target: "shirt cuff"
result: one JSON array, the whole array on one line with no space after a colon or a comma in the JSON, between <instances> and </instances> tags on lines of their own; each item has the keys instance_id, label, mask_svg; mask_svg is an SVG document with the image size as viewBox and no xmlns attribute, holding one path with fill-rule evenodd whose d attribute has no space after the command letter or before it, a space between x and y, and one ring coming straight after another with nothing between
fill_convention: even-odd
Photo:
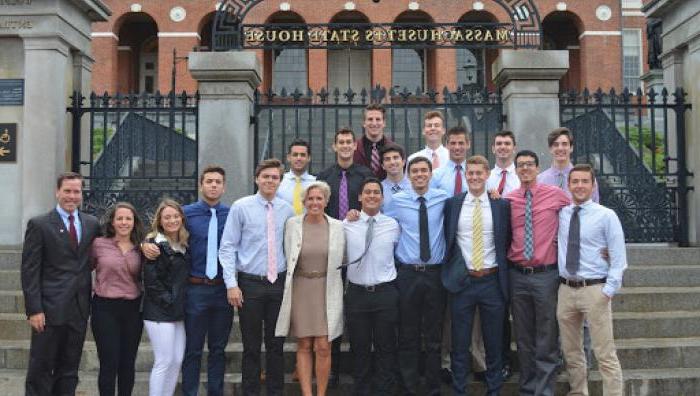
<instances>
[{"instance_id":1,"label":"shirt cuff","mask_svg":"<svg viewBox=\"0 0 700 396\"><path fill-rule=\"evenodd\" d=\"M237 280L235 276L234 276L227 278L228 277L224 277L224 282L226 286L227 289L235 288L239 286L238 285Z\"/></svg>"},{"instance_id":2,"label":"shirt cuff","mask_svg":"<svg viewBox=\"0 0 700 396\"><path fill-rule=\"evenodd\" d=\"M608 284L604 284L606 285L602 288L602 293L611 298L615 295L615 291L616 292L614 288Z\"/></svg>"}]
</instances>

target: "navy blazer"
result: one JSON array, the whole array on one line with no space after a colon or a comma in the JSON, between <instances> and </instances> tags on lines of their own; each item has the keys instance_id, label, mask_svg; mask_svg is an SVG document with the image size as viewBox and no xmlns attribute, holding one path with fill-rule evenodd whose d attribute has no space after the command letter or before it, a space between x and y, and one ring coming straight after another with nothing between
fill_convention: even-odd
<instances>
[{"instance_id":1,"label":"navy blazer","mask_svg":"<svg viewBox=\"0 0 700 396\"><path fill-rule=\"evenodd\" d=\"M472 279L468 276L467 268L460 248L457 243L456 235L460 213L467 193L466 192L453 197L446 201L444 209L444 228L446 240L446 255L443 262L442 275L442 283L449 292L456 293L469 286ZM505 300L509 301L508 270L507 254L511 240L510 209L510 202L504 199L493 199L489 198L493 222L496 259L499 268L498 277L500 288Z\"/></svg>"}]
</instances>

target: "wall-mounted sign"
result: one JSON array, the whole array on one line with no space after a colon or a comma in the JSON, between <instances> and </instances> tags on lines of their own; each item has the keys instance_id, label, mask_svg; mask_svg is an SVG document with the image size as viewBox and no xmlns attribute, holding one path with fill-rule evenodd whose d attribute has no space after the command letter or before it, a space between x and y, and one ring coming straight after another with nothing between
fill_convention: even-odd
<instances>
[{"instance_id":1,"label":"wall-mounted sign","mask_svg":"<svg viewBox=\"0 0 700 396\"><path fill-rule=\"evenodd\" d=\"M490 0L507 14L510 20L496 23L473 22L441 23L416 22L408 23L330 23L296 24L275 23L267 24L246 24L245 19L248 12L265 0L224 0L219 3L212 28L213 50L252 49L316 48L338 49L343 48L431 48L450 47L473 48L542 48L542 27L538 11L533 0ZM376 7L382 6L377 2Z\"/></svg>"},{"instance_id":2,"label":"wall-mounted sign","mask_svg":"<svg viewBox=\"0 0 700 396\"><path fill-rule=\"evenodd\" d=\"M242 25L241 48L252 49L270 49L295 47L316 48L378 48L399 46L406 48L431 47L480 47L513 47L517 37L510 24L491 23L415 24L394 23L389 24L341 23L330 23L328 24L264 24Z\"/></svg>"},{"instance_id":3,"label":"wall-mounted sign","mask_svg":"<svg viewBox=\"0 0 700 396\"><path fill-rule=\"evenodd\" d=\"M0 124L0 162L17 162L17 155L16 151L17 145L17 124Z\"/></svg>"},{"instance_id":4,"label":"wall-mounted sign","mask_svg":"<svg viewBox=\"0 0 700 396\"><path fill-rule=\"evenodd\" d=\"M0 106L19 106L23 105L24 91L24 79L0 79Z\"/></svg>"}]
</instances>

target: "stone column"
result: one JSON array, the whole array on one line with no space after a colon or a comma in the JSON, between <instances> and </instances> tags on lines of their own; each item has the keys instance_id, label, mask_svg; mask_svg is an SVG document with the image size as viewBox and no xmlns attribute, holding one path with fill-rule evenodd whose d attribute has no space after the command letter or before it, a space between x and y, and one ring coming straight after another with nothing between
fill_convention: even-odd
<instances>
[{"instance_id":1,"label":"stone column","mask_svg":"<svg viewBox=\"0 0 700 396\"><path fill-rule=\"evenodd\" d=\"M564 50L558 51L520 50L503 50L492 66L492 73L496 85L502 89L504 112L507 117L507 128L513 131L516 137L518 149L530 149L539 155L541 167L548 165L542 163L542 159L548 158L548 150L546 137L549 132L560 125L559 100L559 80L567 72L569 65L568 51Z\"/></svg>"},{"instance_id":2,"label":"stone column","mask_svg":"<svg viewBox=\"0 0 700 396\"><path fill-rule=\"evenodd\" d=\"M232 51L230 52L193 52L189 54L189 69L192 77L198 81L200 94L199 113L198 165L200 170L208 164L216 164L221 166L227 171L226 190L223 201L229 203L243 196L251 194L253 190L254 154L254 143L253 126L250 121L253 114L254 91L261 83L261 65L254 52Z\"/></svg>"},{"instance_id":3,"label":"stone column","mask_svg":"<svg viewBox=\"0 0 700 396\"><path fill-rule=\"evenodd\" d=\"M66 81L72 72L72 66L70 48L66 42L56 36L45 38L24 38L25 58L25 109L23 122L24 130L20 142L19 154L22 159L22 225L26 223L32 216L44 212L55 205L55 179L57 174L70 168L69 155L70 147L68 146L70 129L66 127L68 116L66 112L69 86Z\"/></svg>"}]
</instances>

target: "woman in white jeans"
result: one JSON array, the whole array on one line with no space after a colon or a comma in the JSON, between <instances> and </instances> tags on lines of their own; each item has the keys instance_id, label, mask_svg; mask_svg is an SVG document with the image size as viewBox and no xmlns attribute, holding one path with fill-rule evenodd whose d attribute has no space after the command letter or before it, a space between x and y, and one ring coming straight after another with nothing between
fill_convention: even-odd
<instances>
[{"instance_id":1,"label":"woman in white jeans","mask_svg":"<svg viewBox=\"0 0 700 396\"><path fill-rule=\"evenodd\" d=\"M149 380L149 396L173 396L185 351L184 309L184 295L189 274L190 259L187 249L188 232L185 227L185 217L181 206L173 200L165 199L160 203L153 220L152 231L148 236L148 241L159 246L160 254L155 260L148 260L144 266L144 285L145 289L143 313L144 322L154 353L154 363Z\"/></svg>"}]
</instances>

